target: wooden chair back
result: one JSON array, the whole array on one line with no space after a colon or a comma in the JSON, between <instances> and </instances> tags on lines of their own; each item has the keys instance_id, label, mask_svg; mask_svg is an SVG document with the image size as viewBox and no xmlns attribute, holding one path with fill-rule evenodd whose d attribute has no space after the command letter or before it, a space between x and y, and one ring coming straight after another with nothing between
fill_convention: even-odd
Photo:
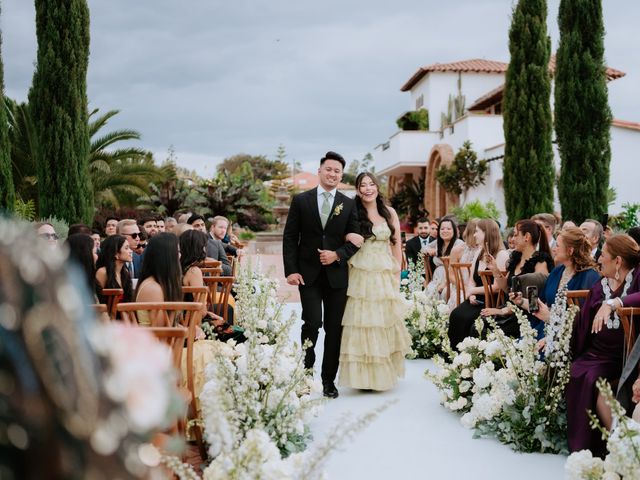
<instances>
[{"instance_id":1,"label":"wooden chair back","mask_svg":"<svg viewBox=\"0 0 640 480\"><path fill-rule=\"evenodd\" d=\"M466 292L466 285L467 279L471 276L471 272L472 264L470 263L452 262L450 266L453 274L456 291L456 305L459 306L465 299L467 297ZM466 278L464 273L466 269Z\"/></svg>"},{"instance_id":2,"label":"wooden chair back","mask_svg":"<svg viewBox=\"0 0 640 480\"><path fill-rule=\"evenodd\" d=\"M204 282L209 290L208 302L212 312L222 317L226 323L229 321L228 308L231 291L235 278L228 276L212 276L210 277L203 277Z\"/></svg>"},{"instance_id":3,"label":"wooden chair back","mask_svg":"<svg viewBox=\"0 0 640 480\"><path fill-rule=\"evenodd\" d=\"M117 306L124 293L124 289L112 288L106 288L101 290L101 295L104 297L107 308L107 312L108 316L112 319L116 319Z\"/></svg>"},{"instance_id":4,"label":"wooden chair back","mask_svg":"<svg viewBox=\"0 0 640 480\"><path fill-rule=\"evenodd\" d=\"M632 349L636 341L638 334L638 327L636 324L640 315L640 307L623 307L616 310L623 328L624 332L623 358L626 360ZM634 321L634 316L637 319Z\"/></svg>"},{"instance_id":5,"label":"wooden chair back","mask_svg":"<svg viewBox=\"0 0 640 480\"><path fill-rule=\"evenodd\" d=\"M444 256L439 258L442 261L445 274L445 280L446 284L445 291L446 289L445 301L448 302L450 298L451 294L451 285L450 262L450 257Z\"/></svg>"},{"instance_id":6,"label":"wooden chair back","mask_svg":"<svg viewBox=\"0 0 640 480\"><path fill-rule=\"evenodd\" d=\"M204 277L217 276L223 275L222 274L222 268L218 267L201 267L201 270Z\"/></svg>"},{"instance_id":7,"label":"wooden chair back","mask_svg":"<svg viewBox=\"0 0 640 480\"><path fill-rule=\"evenodd\" d=\"M141 312L146 312L150 317L151 314L160 315L161 319L158 326L168 327L172 327L179 323L187 325L193 315L196 319L202 316L203 304L192 302L131 302L118 304L117 311L120 312L123 322L131 324L139 324L138 317Z\"/></svg>"},{"instance_id":8,"label":"wooden chair back","mask_svg":"<svg viewBox=\"0 0 640 480\"><path fill-rule=\"evenodd\" d=\"M494 276L492 270L479 270L478 274L479 273L484 291L485 303L486 308L496 308L504 303L504 292L501 288L498 292L494 292L493 288L494 280ZM501 273L506 276L506 271Z\"/></svg>"},{"instance_id":9,"label":"wooden chair back","mask_svg":"<svg viewBox=\"0 0 640 480\"><path fill-rule=\"evenodd\" d=\"M425 281L424 285L426 289L427 284L431 281L433 277L433 273L430 262L430 258L431 258L428 254L424 253L423 256L424 265L425 269Z\"/></svg>"},{"instance_id":10,"label":"wooden chair back","mask_svg":"<svg viewBox=\"0 0 640 480\"><path fill-rule=\"evenodd\" d=\"M206 306L208 301L209 289L205 286L200 287L192 286L183 286L182 289L183 294L191 294L193 298L193 302L198 303L204 304Z\"/></svg>"},{"instance_id":11,"label":"wooden chair back","mask_svg":"<svg viewBox=\"0 0 640 480\"><path fill-rule=\"evenodd\" d=\"M589 290L567 290L566 295L567 302L567 306L576 306L580 309L589 294Z\"/></svg>"},{"instance_id":12,"label":"wooden chair back","mask_svg":"<svg viewBox=\"0 0 640 480\"><path fill-rule=\"evenodd\" d=\"M401 271L407 271L408 269L408 262L405 249L406 245L404 244L403 244L402 249L402 256Z\"/></svg>"},{"instance_id":13,"label":"wooden chair back","mask_svg":"<svg viewBox=\"0 0 640 480\"><path fill-rule=\"evenodd\" d=\"M222 264L223 263L219 260L207 259L203 261L203 265L200 267L211 268L220 268Z\"/></svg>"},{"instance_id":14,"label":"wooden chair back","mask_svg":"<svg viewBox=\"0 0 640 480\"><path fill-rule=\"evenodd\" d=\"M235 256L231 255L227 255L227 258L231 266L231 276L235 277L237 268L238 258ZM221 275L222 271L221 269L221 273L217 275Z\"/></svg>"}]
</instances>

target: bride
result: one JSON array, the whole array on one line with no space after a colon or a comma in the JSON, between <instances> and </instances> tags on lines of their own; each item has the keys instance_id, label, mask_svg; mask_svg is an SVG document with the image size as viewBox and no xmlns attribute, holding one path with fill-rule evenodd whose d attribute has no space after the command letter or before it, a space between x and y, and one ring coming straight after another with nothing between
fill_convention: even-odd
<instances>
[{"instance_id":1,"label":"bride","mask_svg":"<svg viewBox=\"0 0 640 480\"><path fill-rule=\"evenodd\" d=\"M396 384L397 378L404 375L404 356L410 349L411 340L404 324L405 303L399 292L400 268L402 258L399 221L395 210L387 206L379 192L378 180L370 173L362 172L356 179L356 202L362 235L365 241L361 248L349 261L349 281L346 306L342 322L343 327L340 356L340 385L360 389L383 391L390 389Z\"/></svg>"}]
</instances>

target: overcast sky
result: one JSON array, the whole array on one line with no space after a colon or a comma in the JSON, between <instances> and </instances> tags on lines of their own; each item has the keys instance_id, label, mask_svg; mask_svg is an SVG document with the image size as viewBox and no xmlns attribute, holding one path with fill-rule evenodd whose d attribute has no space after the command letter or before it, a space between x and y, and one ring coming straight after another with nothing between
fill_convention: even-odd
<instances>
[{"instance_id":1,"label":"overcast sky","mask_svg":"<svg viewBox=\"0 0 640 480\"><path fill-rule=\"evenodd\" d=\"M284 144L289 157L301 162L313 172L324 151L337 150L349 160L362 157L394 133L396 116L410 108L409 95L398 90L419 66L475 58L508 61L508 31L512 6L511 0L396 0L326 0L322 2L299 0L89 0L91 15L91 52L88 80L90 107L122 111L106 128L134 128L142 133L142 145L163 161L170 145L174 146L179 164L208 176L215 172L215 163L238 152L274 156L279 144ZM627 76L610 84L610 103L615 117L640 122L640 38L637 33L640 5L638 0L605 0L606 58L608 65L626 72ZM35 12L32 0L2 0L1 18L6 95L25 101L32 77L36 55ZM557 13L559 0L549 1L549 28L554 51L557 46Z\"/></svg>"}]
</instances>

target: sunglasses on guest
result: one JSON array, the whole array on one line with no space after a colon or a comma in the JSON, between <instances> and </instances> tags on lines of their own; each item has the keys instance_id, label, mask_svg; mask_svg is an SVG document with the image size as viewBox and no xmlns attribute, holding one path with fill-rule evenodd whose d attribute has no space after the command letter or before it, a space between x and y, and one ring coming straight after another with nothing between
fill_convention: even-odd
<instances>
[{"instance_id":1,"label":"sunglasses on guest","mask_svg":"<svg viewBox=\"0 0 640 480\"><path fill-rule=\"evenodd\" d=\"M50 240L48 239L57 240L59 239L59 236L55 233L43 233L38 235L39 238Z\"/></svg>"},{"instance_id":2,"label":"sunglasses on guest","mask_svg":"<svg viewBox=\"0 0 640 480\"><path fill-rule=\"evenodd\" d=\"M129 236L134 239L135 239L139 238L140 234L138 233L132 233L130 234L123 234L123 236Z\"/></svg>"}]
</instances>

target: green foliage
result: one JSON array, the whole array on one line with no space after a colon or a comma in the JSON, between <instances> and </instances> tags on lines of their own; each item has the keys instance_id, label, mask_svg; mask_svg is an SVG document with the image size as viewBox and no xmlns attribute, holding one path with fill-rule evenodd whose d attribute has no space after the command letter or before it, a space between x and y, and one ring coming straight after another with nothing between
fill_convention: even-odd
<instances>
[{"instance_id":1,"label":"green foliage","mask_svg":"<svg viewBox=\"0 0 640 480\"><path fill-rule=\"evenodd\" d=\"M363 158L359 160L355 159L350 162L345 170L343 174L342 182L346 184L355 185L355 181L359 173L367 171L368 172L374 173L375 167L372 165L373 161L373 157L371 153L367 153Z\"/></svg>"},{"instance_id":2,"label":"green foliage","mask_svg":"<svg viewBox=\"0 0 640 480\"><path fill-rule=\"evenodd\" d=\"M174 167L173 172L169 174L164 182L156 184L152 183L148 186L151 192L148 196L139 199L139 204L141 209L147 209L165 216L174 216L176 212L183 211L188 211L203 215L208 213L207 200L197 183L200 179L194 179L180 175L176 172ZM164 168L171 169L172 165L168 164Z\"/></svg>"},{"instance_id":3,"label":"green foliage","mask_svg":"<svg viewBox=\"0 0 640 480\"><path fill-rule=\"evenodd\" d=\"M550 76L548 70L550 55L550 42L546 26L547 8L545 0L519 0L513 11L511 28L509 34L509 46L511 57L506 76L503 113L505 141L504 172L504 192L509 226L518 220L531 217L535 213L553 211L554 168L552 146L552 118L550 104Z\"/></svg>"},{"instance_id":4,"label":"green foliage","mask_svg":"<svg viewBox=\"0 0 640 480\"><path fill-rule=\"evenodd\" d=\"M454 208L453 213L460 222L468 222L471 218L476 218L480 219L487 218L498 220L500 216L500 212L497 207L494 201L489 201L484 204L478 200L465 203L464 205Z\"/></svg>"},{"instance_id":5,"label":"green foliage","mask_svg":"<svg viewBox=\"0 0 640 480\"><path fill-rule=\"evenodd\" d=\"M253 167L249 162L245 162L232 174L226 171L219 172L213 179L206 181L200 188L206 198L208 211L215 215L222 215L236 221L240 226L249 228L255 231L266 230L267 222L264 215L268 212L262 200L264 188L261 182L256 181L253 174Z\"/></svg>"},{"instance_id":6,"label":"green foliage","mask_svg":"<svg viewBox=\"0 0 640 480\"><path fill-rule=\"evenodd\" d=\"M463 145L456 155L451 165L439 167L436 173L436 177L439 183L448 191L459 195L471 188L484 184L489 168L487 160L478 161L476 152L472 149L472 145L470 141L465 141Z\"/></svg>"},{"instance_id":7,"label":"green foliage","mask_svg":"<svg viewBox=\"0 0 640 480\"><path fill-rule=\"evenodd\" d=\"M227 158L217 166L217 171L233 175L239 173L246 162L250 164L254 178L264 181L271 180L275 178L285 178L290 167L283 161L286 155L283 151L280 155L284 154L279 160L269 160L266 156L262 155L237 154Z\"/></svg>"},{"instance_id":8,"label":"green foliage","mask_svg":"<svg viewBox=\"0 0 640 480\"><path fill-rule=\"evenodd\" d=\"M633 204L627 203L622 204L623 211L610 219L610 225L617 230L627 231L629 229L640 225L638 218L640 211L640 204L636 203Z\"/></svg>"},{"instance_id":9,"label":"green foliage","mask_svg":"<svg viewBox=\"0 0 640 480\"><path fill-rule=\"evenodd\" d=\"M5 96L5 104L9 127L11 160L13 181L17 197L25 199L34 199L37 208L38 189L37 188L36 149L35 145L36 137L28 105L24 103L18 103Z\"/></svg>"},{"instance_id":10,"label":"green foliage","mask_svg":"<svg viewBox=\"0 0 640 480\"><path fill-rule=\"evenodd\" d=\"M4 104L0 104L0 210L4 210L9 211L13 210L15 199L15 192L13 180L10 150L9 127L5 108ZM2 36L0 31L0 100L4 99L4 76L2 56L1 52L2 40Z\"/></svg>"},{"instance_id":11,"label":"green foliage","mask_svg":"<svg viewBox=\"0 0 640 480\"><path fill-rule=\"evenodd\" d=\"M254 238L256 237L255 233L249 230L244 230L238 234L238 238L241 240L246 240L244 241L256 239Z\"/></svg>"},{"instance_id":12,"label":"green foliage","mask_svg":"<svg viewBox=\"0 0 640 480\"><path fill-rule=\"evenodd\" d=\"M53 0L36 0L36 31L38 43L37 65L29 95L29 104L34 127L37 133L36 156L40 215L45 216L56 215L72 223L79 222L91 224L93 216L93 194L88 171L89 149L89 138L86 88L86 80L89 57L89 11L85 0L68 0L64 2Z\"/></svg>"},{"instance_id":13,"label":"green foliage","mask_svg":"<svg viewBox=\"0 0 640 480\"><path fill-rule=\"evenodd\" d=\"M34 200L31 199L25 202L19 198L15 200L14 211L15 216L22 219L26 221L32 222L36 218L37 212Z\"/></svg>"},{"instance_id":14,"label":"green foliage","mask_svg":"<svg viewBox=\"0 0 640 480\"><path fill-rule=\"evenodd\" d=\"M588 218L600 218L608 211L607 194L609 182L611 112L609 107L604 58L604 28L601 1L592 0L588 1L561 0L558 18L560 37L556 60L555 83L555 126L557 142L561 160L561 171L558 188L563 217L570 218L579 223Z\"/></svg>"},{"instance_id":15,"label":"green foliage","mask_svg":"<svg viewBox=\"0 0 640 480\"><path fill-rule=\"evenodd\" d=\"M465 109L466 97L462 93L462 79L461 74L459 74L457 84L458 90L457 95L449 94L447 114L443 113L441 115L441 130L443 130L454 123L457 119L462 117L465 113Z\"/></svg>"},{"instance_id":16,"label":"green foliage","mask_svg":"<svg viewBox=\"0 0 640 480\"><path fill-rule=\"evenodd\" d=\"M407 112L399 118L398 118L396 122L399 129L408 131L423 130L429 130L429 113L427 109L422 108L416 111L411 111Z\"/></svg>"},{"instance_id":17,"label":"green foliage","mask_svg":"<svg viewBox=\"0 0 640 480\"><path fill-rule=\"evenodd\" d=\"M428 212L424 207L425 185L424 177L417 181L413 181L408 184L404 184L401 189L390 198L390 202L392 206L398 213L399 217L407 216L410 223L414 223L419 218L423 216L428 216Z\"/></svg>"}]
</instances>

